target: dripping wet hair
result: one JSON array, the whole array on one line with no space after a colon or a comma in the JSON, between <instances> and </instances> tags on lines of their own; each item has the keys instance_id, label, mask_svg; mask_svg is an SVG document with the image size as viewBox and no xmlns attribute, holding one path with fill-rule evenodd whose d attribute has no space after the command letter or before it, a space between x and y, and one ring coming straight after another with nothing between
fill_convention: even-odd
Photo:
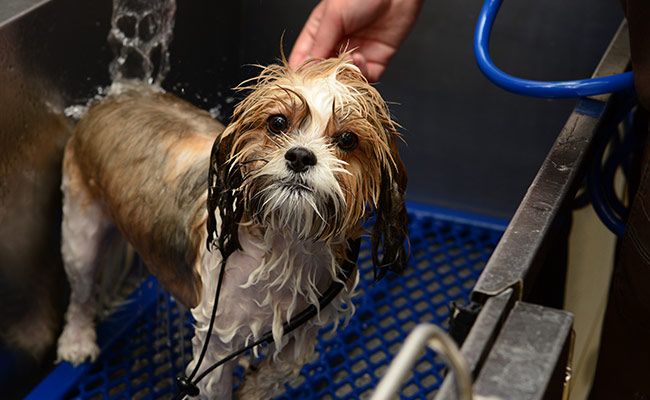
<instances>
[{"instance_id":1,"label":"dripping wet hair","mask_svg":"<svg viewBox=\"0 0 650 400\"><path fill-rule=\"evenodd\" d=\"M210 251L214 248L215 241L224 261L234 252L241 248L238 236L238 225L242 218L244 210L241 191L241 185L243 180L240 170L233 165L230 153L234 135L223 135L212 146L208 176L208 192L207 207L208 211L207 228L207 236L206 247ZM217 223L216 214L218 208L221 221L221 230L217 233Z\"/></svg>"}]
</instances>

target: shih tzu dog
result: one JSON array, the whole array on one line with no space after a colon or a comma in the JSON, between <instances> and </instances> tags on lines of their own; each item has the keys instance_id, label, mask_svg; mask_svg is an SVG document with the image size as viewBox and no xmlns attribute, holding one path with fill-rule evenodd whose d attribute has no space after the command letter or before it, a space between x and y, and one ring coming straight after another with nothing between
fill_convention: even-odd
<instances>
[{"instance_id":1,"label":"shih tzu dog","mask_svg":"<svg viewBox=\"0 0 650 400\"><path fill-rule=\"evenodd\" d=\"M72 291L64 329L58 341L58 358L76 364L98 357L95 329L94 269L103 233L114 223L137 251L149 269L176 299L191 309L196 325L193 348L195 359L207 337L211 335L204 366L220 359L270 330L274 340L266 358L245 374L238 398L270 398L313 357L318 329L352 312L351 295L358 278L355 273L331 305L292 333L283 336L283 323L310 304L317 305L319 295L336 279L339 266L346 258L349 240L364 235L364 223L372 213L376 217L371 231L373 260L380 274L388 270L400 271L405 265L406 214L404 202L406 175L397 150L398 133L383 99L349 60L349 53L338 58L310 61L294 71L285 64L266 66L258 77L239 86L251 93L236 107L231 123L225 128L203 111L169 95L142 86L112 95L92 107L79 123L65 150L62 190L64 194L62 254ZM234 359L220 367L200 383L201 395L210 398L231 398ZM223 249L216 244L226 236L234 246L227 258L216 319L211 333L208 328Z\"/></svg>"}]
</instances>

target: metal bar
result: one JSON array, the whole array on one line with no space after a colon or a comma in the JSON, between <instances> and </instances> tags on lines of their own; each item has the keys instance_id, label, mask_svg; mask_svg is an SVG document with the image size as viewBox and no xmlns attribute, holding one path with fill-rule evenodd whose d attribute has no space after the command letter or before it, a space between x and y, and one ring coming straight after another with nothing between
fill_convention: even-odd
<instances>
[{"instance_id":1,"label":"metal bar","mask_svg":"<svg viewBox=\"0 0 650 400\"><path fill-rule=\"evenodd\" d=\"M31 12L36 8L52 0L4 0L2 6L0 9L0 27L10 24L13 21Z\"/></svg>"},{"instance_id":2,"label":"metal bar","mask_svg":"<svg viewBox=\"0 0 650 400\"><path fill-rule=\"evenodd\" d=\"M476 398L489 398L517 400L561 399L565 386L567 357L570 351L573 316L567 312L536 305L518 302L508 317L474 385L474 394Z\"/></svg>"},{"instance_id":3,"label":"metal bar","mask_svg":"<svg viewBox=\"0 0 650 400\"><path fill-rule=\"evenodd\" d=\"M462 346L461 352L466 359L470 372L473 377L477 376L507 316L514 303L513 291L509 289L497 296L489 298L481 310L473 327ZM448 400L457 399L454 383L452 378L448 376L445 379L436 397L436 400Z\"/></svg>"},{"instance_id":4,"label":"metal bar","mask_svg":"<svg viewBox=\"0 0 650 400\"><path fill-rule=\"evenodd\" d=\"M589 150L598 118L573 112L534 180L476 284L471 297L473 301L484 302L486 298L496 295L509 288L513 288L518 298L522 297L525 283L539 267L544 255L545 245L549 242L550 234L560 212L574 193L584 168L584 160Z\"/></svg>"},{"instance_id":5,"label":"metal bar","mask_svg":"<svg viewBox=\"0 0 650 400\"><path fill-rule=\"evenodd\" d=\"M589 98L580 100L557 139L526 194L507 229L480 277L472 294L472 301L485 302L487 298L498 294L509 288L513 288L519 298L524 295L524 291L537 272L552 229L560 213L573 197L584 171L593 140L596 126L605 109L606 102ZM629 52L625 51L628 38L625 21L612 41L608 50L604 55L594 75L599 76L606 73L617 73L623 71L629 63ZM603 95L602 100L609 100L610 95Z\"/></svg>"},{"instance_id":6,"label":"metal bar","mask_svg":"<svg viewBox=\"0 0 650 400\"><path fill-rule=\"evenodd\" d=\"M593 73L592 78L596 78L605 76L609 76L620 72L626 70L630 62L630 52L629 31L627 21L623 20L603 56ZM607 94L589 97L595 100L607 101Z\"/></svg>"},{"instance_id":7,"label":"metal bar","mask_svg":"<svg viewBox=\"0 0 650 400\"><path fill-rule=\"evenodd\" d=\"M390 365L386 373L379 383L370 400L388 400L396 398L405 380L427 347L437 352L452 369L459 400L472 400L472 380L468 366L465 359L460 352L452 338L441 328L432 324L424 323L419 325L411 332L397 355Z\"/></svg>"}]
</instances>

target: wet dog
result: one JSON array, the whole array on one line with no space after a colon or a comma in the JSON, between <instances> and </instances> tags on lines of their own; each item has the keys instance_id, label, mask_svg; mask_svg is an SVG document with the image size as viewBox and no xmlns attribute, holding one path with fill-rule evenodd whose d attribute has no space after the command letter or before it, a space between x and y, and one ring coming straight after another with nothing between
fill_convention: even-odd
<instances>
[{"instance_id":1,"label":"wet dog","mask_svg":"<svg viewBox=\"0 0 650 400\"><path fill-rule=\"evenodd\" d=\"M294 71L285 64L266 66L258 77L239 86L251 92L236 107L231 123L225 128L206 113L170 95L142 87L111 95L92 108L79 123L65 150L63 173L64 212L62 253L72 292L64 330L58 341L58 357L76 364L98 357L95 329L94 269L103 233L114 223L165 288L191 310L197 324L193 344L195 359L208 335L212 335L202 369L271 330L275 341L267 357L243 379L239 398L268 398L282 391L283 385L313 358L318 329L353 311L350 299L356 283L353 276L332 304L295 331L283 337L283 323L310 304L318 305L318 297L335 279L348 250L348 240L362 236L364 223L373 212L377 216L371 232L374 262L379 271L403 269L405 262L406 214L404 203L406 175L397 150L398 133L382 98L344 54L340 58L310 61ZM220 367L199 384L202 396L222 399L231 397L234 360ZM216 243L227 236L237 248L228 256L214 329L207 332L222 255Z\"/></svg>"}]
</instances>

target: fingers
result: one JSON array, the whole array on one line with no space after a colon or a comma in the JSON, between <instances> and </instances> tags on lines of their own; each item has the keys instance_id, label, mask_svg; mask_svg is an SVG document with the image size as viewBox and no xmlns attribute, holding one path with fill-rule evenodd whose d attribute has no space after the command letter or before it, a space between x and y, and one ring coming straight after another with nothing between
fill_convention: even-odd
<instances>
[{"instance_id":1,"label":"fingers","mask_svg":"<svg viewBox=\"0 0 650 400\"><path fill-rule=\"evenodd\" d=\"M395 53L396 49L380 42L368 39L353 39L350 43L351 48L355 48L352 59L354 63L358 66L365 77L371 82L377 82L383 73L390 60Z\"/></svg>"},{"instance_id":2,"label":"fingers","mask_svg":"<svg viewBox=\"0 0 650 400\"><path fill-rule=\"evenodd\" d=\"M369 82L373 83L377 82L382 75L385 70L386 66L385 64L369 62L366 65L366 72L362 71L368 80Z\"/></svg>"},{"instance_id":3,"label":"fingers","mask_svg":"<svg viewBox=\"0 0 650 400\"><path fill-rule=\"evenodd\" d=\"M313 10L298 37L293 47L288 61L290 66L295 69L307 60L310 56L311 50L314 44L315 37L320 26L324 9L324 2L320 2Z\"/></svg>"},{"instance_id":4,"label":"fingers","mask_svg":"<svg viewBox=\"0 0 650 400\"><path fill-rule=\"evenodd\" d=\"M326 1L321 1L315 8L308 19L293 48L289 58L289 65L293 68L297 68L309 58L327 58L335 53L336 47L342 40L345 33L340 9L335 6L328 7L329 3Z\"/></svg>"},{"instance_id":5,"label":"fingers","mask_svg":"<svg viewBox=\"0 0 650 400\"><path fill-rule=\"evenodd\" d=\"M354 52L353 54L352 52L352 61L360 70L362 74L366 77L368 77L368 67L366 59L363 54L358 52Z\"/></svg>"},{"instance_id":6,"label":"fingers","mask_svg":"<svg viewBox=\"0 0 650 400\"><path fill-rule=\"evenodd\" d=\"M309 58L327 58L336 55L342 45L354 50L352 61L360 68L362 73L372 82L377 81L385 69L388 63L414 23L421 5L422 0L359 0L355 1L343 0L321 0L309 17L295 44L289 57L289 65L293 68L297 68Z\"/></svg>"},{"instance_id":7,"label":"fingers","mask_svg":"<svg viewBox=\"0 0 650 400\"><path fill-rule=\"evenodd\" d=\"M326 58L332 55L335 51L337 45L341 42L344 37L345 33L340 9L329 9L328 5L332 3L325 3L321 20L314 38L313 45L311 49L310 56L316 58Z\"/></svg>"},{"instance_id":8,"label":"fingers","mask_svg":"<svg viewBox=\"0 0 650 400\"><path fill-rule=\"evenodd\" d=\"M288 61L290 68L296 69L309 58L309 54L313 43L313 37L310 32L307 31L306 26L299 36L290 54Z\"/></svg>"}]
</instances>

